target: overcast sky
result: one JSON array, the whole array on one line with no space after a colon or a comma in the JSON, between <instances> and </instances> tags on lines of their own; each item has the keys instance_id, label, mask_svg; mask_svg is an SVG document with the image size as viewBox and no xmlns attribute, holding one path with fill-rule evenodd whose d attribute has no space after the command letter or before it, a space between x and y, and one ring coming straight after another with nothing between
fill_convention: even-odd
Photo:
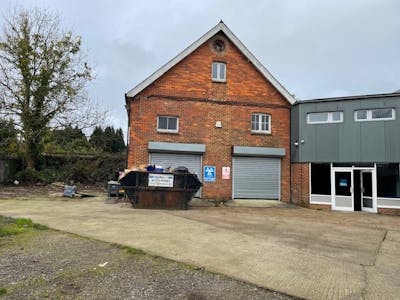
<instances>
[{"instance_id":1,"label":"overcast sky","mask_svg":"<svg viewBox=\"0 0 400 300\"><path fill-rule=\"evenodd\" d=\"M84 47L95 70L96 78L88 88L90 96L110 112L110 124L127 129L127 119L124 104L124 94L222 20L247 47L286 88L299 99L379 93L390 93L400 88L400 0L250 0L244 1L222 0L205 0L197 1L171 0L147 1L119 0L110 1L100 0L0 0L0 10L3 14L16 4L33 7L46 8L62 16L64 28L71 29L74 33L82 36Z\"/></svg>"}]
</instances>

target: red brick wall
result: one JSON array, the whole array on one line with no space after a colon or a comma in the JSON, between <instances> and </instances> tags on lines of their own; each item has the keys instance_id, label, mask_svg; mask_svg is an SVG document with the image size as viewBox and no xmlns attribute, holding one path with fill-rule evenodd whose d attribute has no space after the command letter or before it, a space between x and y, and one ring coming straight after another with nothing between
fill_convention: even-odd
<instances>
[{"instance_id":1,"label":"red brick wall","mask_svg":"<svg viewBox=\"0 0 400 300\"><path fill-rule=\"evenodd\" d=\"M286 155L282 160L281 185L281 197L283 201L290 201L290 105L278 91L269 83L225 36L219 35L224 40L227 47L224 54L216 53L211 47L213 39L206 42L186 58L167 72L137 96L130 103L130 140L128 160L128 167L148 163L149 155L147 149L148 141L187 143L199 143L206 144L206 152L203 157L203 165L213 165L217 167L217 180L213 183L204 183L203 197L207 198L230 199L232 195L232 180L221 180L221 167L226 166L232 167L232 160L231 153L233 145L243 146L281 147L286 149ZM267 113L271 115L271 134L266 135L251 134L251 113ZM179 134L157 133L156 122L158 115L179 116ZM211 65L213 61L225 62L227 67L227 83L213 83L211 79ZM216 121L222 121L222 128L215 128Z\"/></svg>"},{"instance_id":2,"label":"red brick wall","mask_svg":"<svg viewBox=\"0 0 400 300\"><path fill-rule=\"evenodd\" d=\"M400 209L386 208L378 208L378 212L379 214L390 215L400 216Z\"/></svg>"},{"instance_id":3,"label":"red brick wall","mask_svg":"<svg viewBox=\"0 0 400 300\"><path fill-rule=\"evenodd\" d=\"M291 191L292 189L291 195L292 203L301 206L306 207L310 207L309 192L309 163L292 163L291 168L292 173L291 176Z\"/></svg>"}]
</instances>

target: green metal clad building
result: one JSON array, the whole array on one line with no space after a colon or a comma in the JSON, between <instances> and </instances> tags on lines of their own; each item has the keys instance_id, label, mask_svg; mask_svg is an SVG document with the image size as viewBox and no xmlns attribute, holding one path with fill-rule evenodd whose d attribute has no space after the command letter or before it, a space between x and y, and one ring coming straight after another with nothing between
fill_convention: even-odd
<instances>
[{"instance_id":1,"label":"green metal clad building","mask_svg":"<svg viewBox=\"0 0 400 300\"><path fill-rule=\"evenodd\" d=\"M400 182L399 173L400 151L400 92L390 94L383 94L319 99L300 101L293 106L291 120L291 164L308 164L309 204L313 204L330 206L334 210L344 210L348 211L361 210L377 212L383 209L400 209Z\"/></svg>"}]
</instances>

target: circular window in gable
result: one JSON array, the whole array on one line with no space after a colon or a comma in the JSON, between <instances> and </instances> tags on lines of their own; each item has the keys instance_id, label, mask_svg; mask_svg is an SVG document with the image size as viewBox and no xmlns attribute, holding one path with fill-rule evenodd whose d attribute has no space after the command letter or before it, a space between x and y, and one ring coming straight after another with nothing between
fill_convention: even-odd
<instances>
[{"instance_id":1,"label":"circular window in gable","mask_svg":"<svg viewBox=\"0 0 400 300\"><path fill-rule=\"evenodd\" d=\"M223 52L225 49L225 45L223 41L219 39L218 39L213 42L213 47L216 52Z\"/></svg>"}]
</instances>

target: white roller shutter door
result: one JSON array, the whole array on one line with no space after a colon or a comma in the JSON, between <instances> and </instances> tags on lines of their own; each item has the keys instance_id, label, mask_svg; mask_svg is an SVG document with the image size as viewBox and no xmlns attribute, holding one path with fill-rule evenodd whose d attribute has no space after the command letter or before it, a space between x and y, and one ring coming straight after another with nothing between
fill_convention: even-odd
<instances>
[{"instance_id":1,"label":"white roller shutter door","mask_svg":"<svg viewBox=\"0 0 400 300\"><path fill-rule=\"evenodd\" d=\"M280 196L280 158L256 157L233 157L233 198L240 199L240 198L257 199L275 199L279 200Z\"/></svg>"},{"instance_id":2,"label":"white roller shutter door","mask_svg":"<svg viewBox=\"0 0 400 300\"><path fill-rule=\"evenodd\" d=\"M197 174L198 178L202 180L202 155L188 154L164 153L150 153L150 164L161 165L164 169L169 167L174 168L181 166L188 167L189 172ZM200 191L194 197L200 197Z\"/></svg>"}]
</instances>

